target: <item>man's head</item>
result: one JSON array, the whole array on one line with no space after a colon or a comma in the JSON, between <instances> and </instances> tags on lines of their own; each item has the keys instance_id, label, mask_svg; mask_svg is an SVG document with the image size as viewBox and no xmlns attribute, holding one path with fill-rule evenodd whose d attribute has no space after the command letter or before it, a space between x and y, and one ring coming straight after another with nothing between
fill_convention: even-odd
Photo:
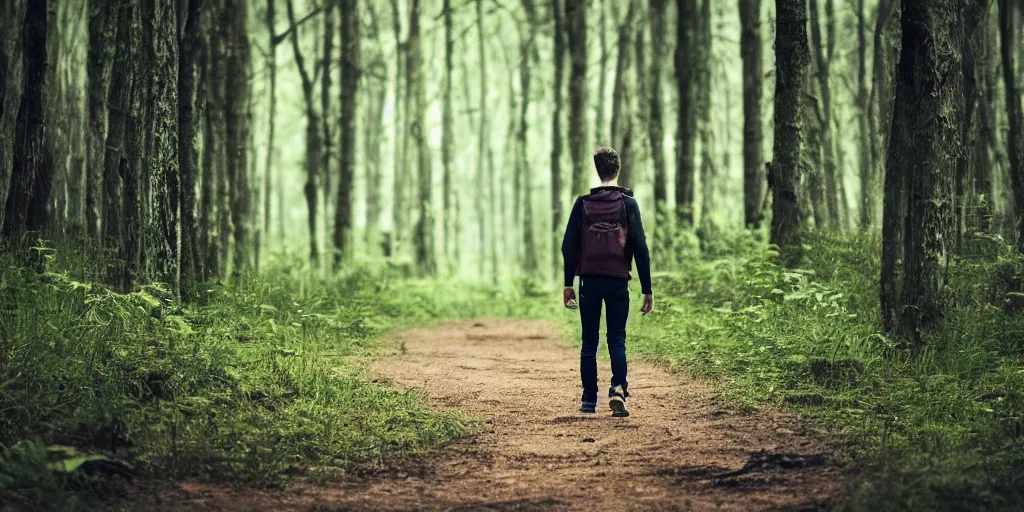
<instances>
[{"instance_id":1,"label":"man's head","mask_svg":"<svg viewBox=\"0 0 1024 512\"><path fill-rule=\"evenodd\" d=\"M597 149L593 156L597 172L602 182L607 182L613 180L618 176L620 169L620 161L618 153L613 149L609 147L602 147Z\"/></svg>"}]
</instances>

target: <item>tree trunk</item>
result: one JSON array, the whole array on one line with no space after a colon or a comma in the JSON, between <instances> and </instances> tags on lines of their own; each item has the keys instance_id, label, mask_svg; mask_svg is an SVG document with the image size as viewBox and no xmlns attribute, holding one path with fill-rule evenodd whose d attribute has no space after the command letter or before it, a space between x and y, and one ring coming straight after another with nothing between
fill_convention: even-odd
<instances>
[{"instance_id":1,"label":"tree trunk","mask_svg":"<svg viewBox=\"0 0 1024 512\"><path fill-rule=\"evenodd\" d=\"M551 8L554 26L553 35L554 86L553 91L554 110L552 115L551 148L551 200L552 222L551 226L553 266L557 269L561 257L559 244L562 219L562 177L561 162L563 145L561 124L563 105L564 73L566 49L564 31L564 14L562 0L551 0Z\"/></svg>"},{"instance_id":2,"label":"tree trunk","mask_svg":"<svg viewBox=\"0 0 1024 512\"><path fill-rule=\"evenodd\" d=\"M47 65L47 0L27 0L21 32L23 90L15 124L12 171L3 224L3 236L16 245L20 245L25 234L39 231L45 225L52 175L52 163L45 142L44 124L45 120L45 84Z\"/></svg>"},{"instance_id":3,"label":"tree trunk","mask_svg":"<svg viewBox=\"0 0 1024 512\"><path fill-rule=\"evenodd\" d=\"M695 146L698 112L695 81L691 78L700 65L693 50L699 43L698 31L699 17L696 0L677 0L677 8L678 18L676 34L677 42L675 52L675 77L679 100L677 113L676 150L676 184L675 188L676 210L676 218L682 228L692 227L694 216L693 208L695 173Z\"/></svg>"},{"instance_id":4,"label":"tree trunk","mask_svg":"<svg viewBox=\"0 0 1024 512\"><path fill-rule=\"evenodd\" d=\"M114 54L114 34L112 6L113 2L106 0L89 0L89 45L87 71L88 81L88 99L89 137L86 164L86 222L88 234L92 237L98 236L101 216L102 184L107 126L107 106L108 90L111 78L111 65Z\"/></svg>"},{"instance_id":5,"label":"tree trunk","mask_svg":"<svg viewBox=\"0 0 1024 512\"><path fill-rule=\"evenodd\" d=\"M477 0L476 3L479 69L480 76L479 87L479 103L480 123L478 130L477 174L476 178L477 192L475 196L475 202L479 234L479 274L482 278L486 273L487 231L485 227L490 219L485 208L487 173L486 160L489 154L489 129L487 97L487 57L485 49L483 0Z\"/></svg>"},{"instance_id":6,"label":"tree trunk","mask_svg":"<svg viewBox=\"0 0 1024 512\"><path fill-rule=\"evenodd\" d=\"M458 265L453 265L453 251L458 242L458 236L455 228L458 215L453 202L455 198L452 186L452 164L454 145L452 100L454 84L453 79L453 60L455 35L454 31L451 0L443 0L443 12L445 31L445 55L444 86L442 100L442 188L443 226L444 254L449 270L457 269Z\"/></svg>"},{"instance_id":7,"label":"tree trunk","mask_svg":"<svg viewBox=\"0 0 1024 512\"><path fill-rule=\"evenodd\" d=\"M416 260L422 271L428 275L436 274L436 263L433 247L434 229L434 221L432 195L432 174L429 149L426 139L426 111L427 105L422 66L422 54L420 32L420 0L412 0L410 15L410 27L407 52L407 77L412 104L409 127L415 143L417 159L419 217L415 229L415 240Z\"/></svg>"},{"instance_id":8,"label":"tree trunk","mask_svg":"<svg viewBox=\"0 0 1024 512\"><path fill-rule=\"evenodd\" d=\"M300 75L304 100L306 120L306 136L305 163L306 179L304 190L307 206L307 214L309 238L310 259L314 264L318 262L319 257L317 229L318 199L317 181L318 169L321 163L321 139L322 129L314 102L313 82L306 68L298 37L298 28L294 12L293 1L289 0L286 4L290 27L289 31L296 65Z\"/></svg>"},{"instance_id":9,"label":"tree trunk","mask_svg":"<svg viewBox=\"0 0 1024 512\"><path fill-rule=\"evenodd\" d=\"M126 245L123 220L127 212L123 210L126 196L138 191L124 189L122 177L126 170L126 133L128 126L133 87L135 87L134 61L139 58L139 48L132 45L134 37L131 31L139 29L133 23L135 6L131 0L117 0L111 7L117 21L115 32L116 49L108 100L109 111L107 136L104 158L102 216L102 240L110 259L108 263L108 276L115 288L123 292L129 291L132 283L128 260L117 261L123 255L121 251Z\"/></svg>"},{"instance_id":10,"label":"tree trunk","mask_svg":"<svg viewBox=\"0 0 1024 512\"><path fill-rule=\"evenodd\" d=\"M666 44L665 38L666 0L649 0L649 11L648 16L651 33L651 47L652 57L647 75L649 88L648 133L654 169L654 196L656 212L667 212L667 202L668 184L663 146L664 142L662 81L662 64L665 59L664 49ZM659 239L668 234L659 225L657 231Z\"/></svg>"},{"instance_id":11,"label":"tree trunk","mask_svg":"<svg viewBox=\"0 0 1024 512\"><path fill-rule=\"evenodd\" d=\"M804 171L804 165L801 159L805 137L801 107L809 61L809 49L806 29L807 21L806 5L803 0L776 0L777 28L775 47L777 66L776 72L773 159L769 181L773 195L771 233L771 242L782 249L785 261L792 266L802 260L802 246L803 216L797 195L800 178Z\"/></svg>"},{"instance_id":12,"label":"tree trunk","mask_svg":"<svg viewBox=\"0 0 1024 512\"><path fill-rule=\"evenodd\" d=\"M18 2L10 1L0 5L0 207L0 232L5 221L6 203L10 186L13 145L14 120L12 114L16 114L15 101L20 102L19 80L17 79L16 64L20 64L20 51L17 47L15 34L20 34L19 21L23 20Z\"/></svg>"},{"instance_id":13,"label":"tree trunk","mask_svg":"<svg viewBox=\"0 0 1024 512\"><path fill-rule=\"evenodd\" d=\"M200 31L200 17L203 7L203 0L188 0L187 7L180 12L183 22L178 25L181 29L181 50L179 54L178 85L178 107L179 123L178 154L181 183L180 206L181 242L181 264L180 271L183 282L183 298L190 300L197 298L196 282L203 273L201 266L202 262L199 249L196 221L196 185L199 172L199 134L201 114L198 79L200 70L198 56L201 51L202 39Z\"/></svg>"},{"instance_id":14,"label":"tree trunk","mask_svg":"<svg viewBox=\"0 0 1024 512\"><path fill-rule=\"evenodd\" d=\"M830 82L830 59L827 46L823 43L818 0L809 0L808 8L810 16L811 37L813 44L814 67L818 84L819 100L815 100L820 108L817 112L818 129L821 139L822 170L827 215L824 225L833 231L840 227L840 213L834 138L832 116L832 104Z\"/></svg>"},{"instance_id":15,"label":"tree trunk","mask_svg":"<svg viewBox=\"0 0 1024 512\"><path fill-rule=\"evenodd\" d=\"M324 27L323 42L320 71L321 85L321 137L322 145L319 168L322 179L323 209L321 217L324 224L324 237L329 233L333 236L337 230L331 230L331 208L334 201L330 200L333 185L331 168L333 159L332 136L330 125L332 115L330 110L331 66L333 55L333 47L335 26L334 19L334 1L326 2L323 14L324 18ZM341 263L336 254L334 262ZM356 120L353 118L353 128Z\"/></svg>"},{"instance_id":16,"label":"tree trunk","mask_svg":"<svg viewBox=\"0 0 1024 512\"><path fill-rule=\"evenodd\" d=\"M370 15L370 38L376 43L372 61L369 66L369 83L377 87L362 88L366 96L368 108L363 110L365 112L364 131L366 135L363 139L367 178L365 210L366 224L366 244L371 255L376 255L380 241L381 208L382 161L383 130L384 122L383 117L388 95L387 77L389 72L385 63L377 14L372 3L368 3L367 8Z\"/></svg>"},{"instance_id":17,"label":"tree trunk","mask_svg":"<svg viewBox=\"0 0 1024 512\"><path fill-rule=\"evenodd\" d=\"M701 216L698 236L704 249L715 234L716 228L712 214L714 207L714 185L717 178L715 164L713 160L711 113L711 69L713 36L712 32L710 0L703 0L696 24L697 34L697 69L698 73L696 95L697 118L701 147L701 165L700 169L701 185Z\"/></svg>"},{"instance_id":18,"label":"tree trunk","mask_svg":"<svg viewBox=\"0 0 1024 512\"><path fill-rule=\"evenodd\" d=\"M743 148L744 170L744 224L749 229L758 230L764 217L761 208L764 186L763 165L763 127L761 113L763 69L762 43L760 27L760 0L739 0L739 9L741 20L741 54L743 65L743 103L744 115Z\"/></svg>"},{"instance_id":19,"label":"tree trunk","mask_svg":"<svg viewBox=\"0 0 1024 512\"><path fill-rule=\"evenodd\" d=\"M522 262L524 274L530 275L535 274L538 268L538 261L533 224L533 214L532 173L530 167L527 138L528 134L528 118L531 89L531 60L535 53L534 47L537 33L537 21L534 0L522 0L523 9L526 15L526 36L521 33L520 50L520 87L521 97L519 117L519 128L517 134L517 172L521 177L523 217L521 226L523 239L524 258Z\"/></svg>"},{"instance_id":20,"label":"tree trunk","mask_svg":"<svg viewBox=\"0 0 1024 512\"><path fill-rule=\"evenodd\" d=\"M334 229L335 268L352 252L348 246L351 239L351 234L353 211L353 197L352 190L354 182L356 143L355 138L359 80L361 71L359 21L359 0L342 0L341 9L341 41L342 49L340 61L341 70L340 125L340 143L339 148L341 161Z\"/></svg>"},{"instance_id":21,"label":"tree trunk","mask_svg":"<svg viewBox=\"0 0 1024 512\"><path fill-rule=\"evenodd\" d=\"M619 178L619 184L624 187L631 187L634 177L633 169L636 164L632 157L634 107L636 91L631 77L633 29L637 0L629 0L625 16L618 28L617 39L617 52L615 78L613 86L612 114L609 140L612 147L616 148L620 156L621 167Z\"/></svg>"},{"instance_id":22,"label":"tree trunk","mask_svg":"<svg viewBox=\"0 0 1024 512\"><path fill-rule=\"evenodd\" d=\"M979 129L977 142L973 156L973 174L971 178L973 185L973 192L977 199L978 229L987 233L991 228L991 218L993 211L995 196L992 184L993 168L995 164L992 154L998 146L995 124L996 118L998 79L996 69L1000 60L993 57L993 50L997 44L996 39L998 20L986 8L983 25L977 32L975 52L979 59L977 64L979 83L978 118Z\"/></svg>"},{"instance_id":23,"label":"tree trunk","mask_svg":"<svg viewBox=\"0 0 1024 512\"><path fill-rule=\"evenodd\" d=\"M266 64L266 72L268 76L268 117L266 150L263 174L261 178L262 199L260 227L256 244L257 255L254 261L258 269L261 262L260 257L261 246L269 243L270 206L271 188L270 177L273 171L275 152L277 85L277 50L276 17L276 0L267 0L265 11L265 24L268 34L268 41Z\"/></svg>"},{"instance_id":24,"label":"tree trunk","mask_svg":"<svg viewBox=\"0 0 1024 512\"><path fill-rule=\"evenodd\" d=\"M1016 25L1014 7L1009 0L999 0L1000 47L1007 115L1009 128L1006 151L1008 155L1010 180L1013 193L1016 223L1016 244L1018 251L1024 253L1024 134L1022 124L1024 120L1019 92L1017 86L1017 80L1014 44L1019 40L1015 37Z\"/></svg>"},{"instance_id":25,"label":"tree trunk","mask_svg":"<svg viewBox=\"0 0 1024 512\"><path fill-rule=\"evenodd\" d=\"M609 57L609 52L607 40L607 19L608 15L607 0L598 0L599 6L599 12L598 16L599 26L598 34L600 54L598 77L598 92L596 100L595 131L594 137L598 144L603 146L610 144L610 139L605 131L606 108L607 68Z\"/></svg>"},{"instance_id":26,"label":"tree trunk","mask_svg":"<svg viewBox=\"0 0 1024 512\"><path fill-rule=\"evenodd\" d=\"M895 213L891 196L904 190L897 182L903 181L907 199L902 238L904 255L902 297L896 298L894 277L895 261L891 245L899 240L889 232L884 232L881 284L882 319L911 342L920 342L921 330L936 324L942 317L942 295L954 237L954 211L952 194L956 169L956 156L961 149L963 101L960 44L962 33L962 0L905 0L902 11L902 49L896 77L896 97L886 169L886 207L884 223L891 231L896 223L889 217Z\"/></svg>"},{"instance_id":27,"label":"tree trunk","mask_svg":"<svg viewBox=\"0 0 1024 512\"><path fill-rule=\"evenodd\" d=\"M230 182L231 215L234 247L233 255L233 273L237 276L247 269L247 239L250 191L248 184L247 164L250 123L251 114L248 110L250 91L249 79L251 72L250 52L246 26L246 0L227 0L227 11L230 49L226 65L228 71L226 87L231 92L227 105L226 119L227 131L226 141L228 178Z\"/></svg>"},{"instance_id":28,"label":"tree trunk","mask_svg":"<svg viewBox=\"0 0 1024 512\"><path fill-rule=\"evenodd\" d=\"M565 0L567 42L570 58L569 107L568 132L570 151L573 158L572 195L582 195L587 193L589 178L588 169L592 169L588 152L586 127L588 124L586 115L588 98L586 73L587 67L586 0Z\"/></svg>"},{"instance_id":29,"label":"tree trunk","mask_svg":"<svg viewBox=\"0 0 1024 512\"><path fill-rule=\"evenodd\" d=\"M152 0L152 18L153 28L151 36L152 68L150 132L153 138L148 160L152 176L152 187L154 206L155 237L148 244L152 251L150 260L156 267L156 278L170 287L175 296L179 296L179 281L180 277L178 231L180 186L178 128L178 90L177 5L177 0Z\"/></svg>"},{"instance_id":30,"label":"tree trunk","mask_svg":"<svg viewBox=\"0 0 1024 512\"><path fill-rule=\"evenodd\" d=\"M392 16L396 48L396 74L394 90L395 99L394 104L395 117L394 122L394 149L393 196L392 200L393 214L391 244L390 252L396 254L404 248L406 230L409 223L409 212L406 192L408 177L407 163L404 150L404 143L407 112L403 113L403 100L402 87L405 64L405 45L401 39L402 29L398 0L391 0Z\"/></svg>"},{"instance_id":31,"label":"tree trunk","mask_svg":"<svg viewBox=\"0 0 1024 512\"><path fill-rule=\"evenodd\" d=\"M869 100L869 120L871 135L869 140L871 159L871 180L876 183L885 159L881 152L887 147L885 139L885 131L891 123L894 97L891 82L892 71L895 67L887 57L887 45L885 32L897 4L897 0L880 0L877 11L877 16L873 36L874 53L873 58L873 82ZM868 198L873 214L878 202ZM899 211L903 211L901 206Z\"/></svg>"},{"instance_id":32,"label":"tree trunk","mask_svg":"<svg viewBox=\"0 0 1024 512\"><path fill-rule=\"evenodd\" d=\"M867 15L865 11L865 0L857 0L857 89L855 100L859 111L857 117L859 138L858 143L858 172L860 188L859 219L859 226L861 231L866 231L872 227L872 200L871 179L872 175L871 148L870 138L873 134L869 128L869 122L873 122L868 104L867 47Z\"/></svg>"}]
</instances>

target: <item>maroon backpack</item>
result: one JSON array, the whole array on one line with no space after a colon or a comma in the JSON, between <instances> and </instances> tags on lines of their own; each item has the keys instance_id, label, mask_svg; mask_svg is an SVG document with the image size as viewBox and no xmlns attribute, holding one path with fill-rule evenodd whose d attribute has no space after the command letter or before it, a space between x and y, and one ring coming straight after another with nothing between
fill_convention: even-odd
<instances>
[{"instance_id":1,"label":"maroon backpack","mask_svg":"<svg viewBox=\"0 0 1024 512\"><path fill-rule=\"evenodd\" d=\"M631 266L630 258L627 254L626 243L628 234L626 208L622 193L615 190L604 190L597 193L582 197L584 214L582 225L580 258L577 269L577 275L603 275L628 279Z\"/></svg>"}]
</instances>

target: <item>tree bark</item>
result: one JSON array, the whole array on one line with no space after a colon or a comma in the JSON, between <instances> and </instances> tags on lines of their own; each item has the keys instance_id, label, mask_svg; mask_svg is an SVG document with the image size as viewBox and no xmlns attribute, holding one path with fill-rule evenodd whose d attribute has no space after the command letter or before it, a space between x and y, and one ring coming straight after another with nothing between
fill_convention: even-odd
<instances>
[{"instance_id":1,"label":"tree bark","mask_svg":"<svg viewBox=\"0 0 1024 512\"><path fill-rule=\"evenodd\" d=\"M342 50L340 60L342 72L341 78L340 117L340 143L339 148L341 160L339 181L337 187L337 200L334 231L335 261L335 268L352 252L349 244L351 237L353 202L352 186L354 182L356 143L356 117L358 113L358 92L361 69L361 52L359 26L359 0L342 0L341 9L341 40Z\"/></svg>"},{"instance_id":2,"label":"tree bark","mask_svg":"<svg viewBox=\"0 0 1024 512\"><path fill-rule=\"evenodd\" d=\"M553 267L557 268L561 257L559 243L562 218L562 176L561 163L563 146L561 122L563 107L564 73L566 51L564 31L564 14L562 0L551 0L551 8L554 28L553 33L553 40L554 82L553 95L554 110L552 115L551 148L551 204L552 218L551 231L552 241L551 245Z\"/></svg>"},{"instance_id":3,"label":"tree bark","mask_svg":"<svg viewBox=\"0 0 1024 512\"><path fill-rule=\"evenodd\" d=\"M317 229L318 200L317 179L322 147L321 139L322 129L314 101L313 82L305 66L305 60L301 50L292 0L288 0L286 4L288 17L290 25L290 35L296 66L300 74L305 108L306 122L306 138L305 161L306 180L304 190L307 206L307 214L309 237L310 260L315 263L319 260Z\"/></svg>"},{"instance_id":4,"label":"tree bark","mask_svg":"<svg viewBox=\"0 0 1024 512\"><path fill-rule=\"evenodd\" d=\"M38 232L45 225L52 174L52 164L45 142L44 124L45 120L45 84L47 65L47 0L27 0L21 32L23 91L17 115L15 127L10 190L7 195L2 235L17 246L21 244L26 233Z\"/></svg>"},{"instance_id":5,"label":"tree bark","mask_svg":"<svg viewBox=\"0 0 1024 512\"><path fill-rule=\"evenodd\" d=\"M178 25L181 31L178 76L178 116L179 123L178 154L181 183L180 203L181 245L181 262L180 271L183 283L182 297L188 300L197 298L196 281L203 275L196 221L196 185L199 172L199 132L202 115L199 99L199 83L200 65L198 56L201 51L202 37L200 30L200 17L203 7L203 0L189 0L179 15L184 19Z\"/></svg>"},{"instance_id":6,"label":"tree bark","mask_svg":"<svg viewBox=\"0 0 1024 512\"><path fill-rule=\"evenodd\" d=\"M649 8L648 19L650 24L651 38L651 50L652 56L647 76L649 88L648 128L649 140L654 169L654 194L656 212L665 212L667 207L668 184L663 144L664 144L662 78L662 64L665 59L664 50L666 42L665 38L666 0L649 0ZM659 226L657 231L660 239L664 231Z\"/></svg>"},{"instance_id":7,"label":"tree bark","mask_svg":"<svg viewBox=\"0 0 1024 512\"><path fill-rule=\"evenodd\" d=\"M403 99L402 88L405 64L405 45L402 40L402 28L398 0L391 0L392 16L396 49L395 53L396 65L396 74L394 90L395 97L394 104L395 115L394 124L394 162L392 212L392 228L390 253L396 254L403 249L410 216L407 201L408 170L404 147L404 143L407 112L403 112Z\"/></svg>"},{"instance_id":8,"label":"tree bark","mask_svg":"<svg viewBox=\"0 0 1024 512\"><path fill-rule=\"evenodd\" d=\"M230 182L231 215L234 247L233 256L233 272L236 276L247 269L247 242L250 192L248 184L247 163L251 112L248 109L250 93L250 78L251 72L250 51L246 26L246 0L227 0L227 6L230 35L229 41L230 49L226 64L228 71L226 86L230 92L226 115L227 135L226 140L228 177Z\"/></svg>"},{"instance_id":9,"label":"tree bark","mask_svg":"<svg viewBox=\"0 0 1024 512\"><path fill-rule=\"evenodd\" d=\"M1009 162L1009 172L1014 201L1016 224L1016 246L1019 252L1024 253L1024 134L1022 130L1024 122L1020 96L1016 82L1017 78L1014 45L1019 40L1015 38L1016 26L1014 7L1009 0L999 0L999 13L1000 45L1005 97L1009 130L1006 149Z\"/></svg>"},{"instance_id":10,"label":"tree bark","mask_svg":"<svg viewBox=\"0 0 1024 512\"><path fill-rule=\"evenodd\" d=\"M265 157L263 173L261 179L262 198L260 227L256 244L257 254L255 260L258 269L260 264L262 245L269 244L271 183L270 178L273 171L275 152L277 85L277 48L276 19L276 0L267 0L265 11L265 24L268 35L268 42L266 62L266 72L268 76L268 104L267 147Z\"/></svg>"},{"instance_id":11,"label":"tree bark","mask_svg":"<svg viewBox=\"0 0 1024 512\"><path fill-rule=\"evenodd\" d=\"M139 58L139 47L133 45L133 31L139 28L133 25L135 5L131 0L117 0L111 7L116 17L115 56L108 100L108 130L104 157L102 216L102 240L110 259L108 263L108 276L115 288L125 292L130 290L132 282L128 261L121 259L124 255L122 249L126 247L126 232L123 220L128 212L124 211L124 204L128 194L137 194L136 190L126 190L123 185L123 177L127 169L126 139L133 88L135 84L134 61Z\"/></svg>"},{"instance_id":12,"label":"tree bark","mask_svg":"<svg viewBox=\"0 0 1024 512\"><path fill-rule=\"evenodd\" d=\"M89 45L87 71L88 81L88 115L89 133L86 163L86 199L85 203L87 232L92 237L98 236L100 232L102 197L102 184L107 126L107 106L108 90L111 78L111 66L114 55L114 34L117 28L113 26L112 2L105 0L89 0Z\"/></svg>"},{"instance_id":13,"label":"tree bark","mask_svg":"<svg viewBox=\"0 0 1024 512\"><path fill-rule=\"evenodd\" d=\"M179 296L180 269L179 262L180 257L178 235L180 186L178 128L178 94L177 85L179 57L177 43L177 12L178 2L174 0L152 0L152 31L149 43L152 59L150 102L151 111L149 132L152 136L152 144L148 157L154 206L154 236L148 241L151 256L149 260L155 267L155 277L169 286L174 296Z\"/></svg>"},{"instance_id":14,"label":"tree bark","mask_svg":"<svg viewBox=\"0 0 1024 512\"><path fill-rule=\"evenodd\" d=\"M629 0L625 16L618 28L617 39L617 52L615 78L613 85L612 113L610 131L610 144L619 152L621 165L619 180L620 185L627 188L632 186L633 178L633 168L636 164L632 157L633 131L633 120L636 91L631 77L633 29L637 0Z\"/></svg>"},{"instance_id":15,"label":"tree bark","mask_svg":"<svg viewBox=\"0 0 1024 512\"><path fill-rule=\"evenodd\" d=\"M916 343L921 342L921 331L940 322L943 310L942 296L954 237L953 189L957 154L962 148L963 85L960 50L963 0L906 0L903 4L901 25L903 30L901 55L896 77L896 97L886 169L886 207L884 223L890 229L883 233L883 256L880 288L883 321L905 338ZM899 240L890 232L896 223L889 217L898 212L890 206L894 194L906 191L906 215L903 220L903 244L904 260L901 298L895 297L895 259L891 245Z\"/></svg>"},{"instance_id":16,"label":"tree bark","mask_svg":"<svg viewBox=\"0 0 1024 512\"><path fill-rule=\"evenodd\" d=\"M743 143L744 175L744 224L748 229L759 230L763 217L761 204L764 193L763 158L763 129L761 107L763 92L762 88L763 70L762 43L760 25L760 0L739 0L739 9L741 20L741 54L743 65L743 100L744 120Z\"/></svg>"},{"instance_id":17,"label":"tree bark","mask_svg":"<svg viewBox=\"0 0 1024 512\"><path fill-rule=\"evenodd\" d=\"M607 66L609 58L607 21L608 13L607 4L608 0L598 0L599 7L598 20L599 24L598 35L600 54L598 74L598 91L595 104L596 109L595 116L595 130L594 137L598 145L609 145L611 139L607 138L606 125L606 106L605 102L607 85Z\"/></svg>"},{"instance_id":18,"label":"tree bark","mask_svg":"<svg viewBox=\"0 0 1024 512\"><path fill-rule=\"evenodd\" d=\"M786 262L791 265L798 263L802 258L802 246L803 216L797 195L800 178L804 171L804 164L801 158L805 137L801 107L809 63L809 49L806 29L807 21L806 5L803 0L776 0L777 26L775 47L777 66L776 73L773 159L769 181L773 195L771 233L771 242L781 248Z\"/></svg>"},{"instance_id":19,"label":"tree bark","mask_svg":"<svg viewBox=\"0 0 1024 512\"><path fill-rule=\"evenodd\" d=\"M570 150L573 158L572 191L573 195L582 195L588 192L588 169L592 168L588 153L586 128L588 124L586 115L588 99L587 82L587 63L586 0L565 0L567 42L570 58L569 105L568 133Z\"/></svg>"},{"instance_id":20,"label":"tree bark","mask_svg":"<svg viewBox=\"0 0 1024 512\"><path fill-rule=\"evenodd\" d=\"M452 164L454 147L453 106L453 60L455 39L451 0L443 0L443 12L445 31L445 54L444 87L442 101L442 188L444 256L450 271L458 267L452 264L454 248L458 245L458 236L456 230L456 221L458 214L456 207L452 179Z\"/></svg>"},{"instance_id":21,"label":"tree bark","mask_svg":"<svg viewBox=\"0 0 1024 512\"><path fill-rule=\"evenodd\" d=\"M695 152L695 142L697 135L698 101L695 83L692 77L700 65L693 50L699 43L698 31L699 15L696 0L677 0L678 19L676 33L677 42L675 52L675 78L679 101L677 112L676 151L676 182L675 186L676 216L678 227L685 228L692 227L694 216Z\"/></svg>"},{"instance_id":22,"label":"tree bark","mask_svg":"<svg viewBox=\"0 0 1024 512\"><path fill-rule=\"evenodd\" d=\"M326 3L323 14L324 18L324 28L322 52L320 63L321 92L320 96L321 104L321 137L322 145L319 168L322 179L322 187L320 191L323 195L322 215L325 237L329 232L333 236L336 230L332 231L330 224L332 220L331 213L332 204L337 202L329 200L333 189L332 174L331 170L333 158L332 137L330 123L332 115L330 107L331 69L335 26L334 19L334 0ZM336 255L335 262L341 262Z\"/></svg>"},{"instance_id":23,"label":"tree bark","mask_svg":"<svg viewBox=\"0 0 1024 512\"><path fill-rule=\"evenodd\" d=\"M830 82L830 59L827 53L828 49L823 41L818 3L818 0L809 0L808 7L810 17L811 37L813 45L814 67L819 95L817 102L816 116L820 136L825 206L827 210L824 226L831 230L837 230L840 225L840 213L832 113L832 104Z\"/></svg>"},{"instance_id":24,"label":"tree bark","mask_svg":"<svg viewBox=\"0 0 1024 512\"><path fill-rule=\"evenodd\" d=\"M534 0L521 0L526 17L526 36L521 33L520 50L520 86L521 98L519 116L519 128L517 134L517 156L516 163L521 180L523 210L522 229L524 257L522 261L524 273L528 275L535 274L538 268L538 259L536 249L536 241L533 226L533 211L532 176L527 145L528 125L532 76L531 61L535 53L534 47L537 33L537 21Z\"/></svg>"},{"instance_id":25,"label":"tree bark","mask_svg":"<svg viewBox=\"0 0 1024 512\"><path fill-rule=\"evenodd\" d=\"M489 127L487 97L487 57L485 48L484 25L484 13L482 0L476 0L478 53L480 78L479 85L479 103L480 123L478 130L477 174L476 179L477 191L475 195L476 211L478 220L479 250L479 273L481 277L486 275L487 231L485 227L488 223L490 218L485 207L486 187L488 171L487 160L490 151L489 146Z\"/></svg>"},{"instance_id":26,"label":"tree bark","mask_svg":"<svg viewBox=\"0 0 1024 512\"><path fill-rule=\"evenodd\" d=\"M712 214L715 200L714 185L717 179L715 164L713 160L711 113L711 70L713 37L712 30L710 0L703 0L696 23L697 44L697 80L696 99L698 129L701 146L701 213L700 226L697 234L702 244L702 248L706 248L707 244L715 235L716 228Z\"/></svg>"}]
</instances>

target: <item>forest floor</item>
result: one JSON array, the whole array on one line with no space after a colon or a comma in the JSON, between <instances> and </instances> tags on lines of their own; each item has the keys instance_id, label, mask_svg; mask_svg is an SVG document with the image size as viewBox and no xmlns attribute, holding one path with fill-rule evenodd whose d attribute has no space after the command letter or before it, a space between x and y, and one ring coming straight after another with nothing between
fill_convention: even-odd
<instances>
[{"instance_id":1,"label":"forest floor","mask_svg":"<svg viewBox=\"0 0 1024 512\"><path fill-rule=\"evenodd\" d=\"M602 398L597 415L578 414L578 355L561 335L558 323L488 319L401 331L388 337L394 354L382 357L373 366L374 377L422 395L432 407L461 410L479 421L477 434L427 455L364 466L338 483L320 484L296 481L282 490L265 490L196 481L178 483L171 490L137 488L147 509L182 510L524 510L814 510L830 508L845 491L841 469L830 460L835 447L830 440L806 428L797 418L765 407L748 413L726 404L708 384L635 359L630 365L630 418L612 418ZM606 361L600 370L607 379Z\"/></svg>"}]
</instances>

